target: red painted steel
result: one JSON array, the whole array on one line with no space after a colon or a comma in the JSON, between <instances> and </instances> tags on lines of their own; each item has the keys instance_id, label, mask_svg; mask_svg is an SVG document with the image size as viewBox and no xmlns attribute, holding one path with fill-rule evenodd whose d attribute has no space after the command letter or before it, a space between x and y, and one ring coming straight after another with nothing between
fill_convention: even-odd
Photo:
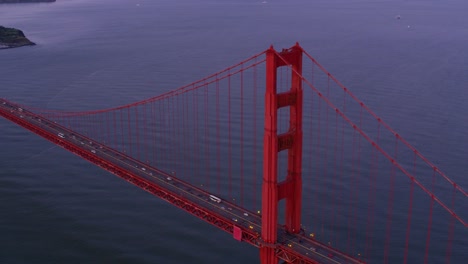
<instances>
[{"instance_id":1,"label":"red painted steel","mask_svg":"<svg viewBox=\"0 0 468 264\"><path fill-rule=\"evenodd\" d=\"M38 127L15 115L6 111L0 110L0 115L9 120L38 135L90 162L100 167L150 193L166 201L203 220L233 235L234 225L231 220L220 215L214 212L209 211L199 207L184 197L163 188L152 182L140 177L125 169L109 162L93 154L88 150L83 149L67 141L63 140L55 134ZM258 239L259 235L248 228L242 227L238 227L242 232L242 241L246 242L258 247ZM44 120L48 120L44 117L36 115ZM192 185L191 188L198 189ZM69 130L63 127L64 130Z\"/></svg>"},{"instance_id":2,"label":"red painted steel","mask_svg":"<svg viewBox=\"0 0 468 264\"><path fill-rule=\"evenodd\" d=\"M266 83L265 106L265 125L264 142L263 165L262 200L262 239L265 243L260 249L260 253L261 263L266 264L276 264L278 260L274 252L273 247L277 241L277 223L278 207L277 168L277 147L277 106L276 85L277 77L275 61L276 51L271 47L266 54Z\"/></svg>"},{"instance_id":3,"label":"red painted steel","mask_svg":"<svg viewBox=\"0 0 468 264\"><path fill-rule=\"evenodd\" d=\"M279 244L269 245L260 239L260 235L248 228L232 224L232 221L214 212L209 211L199 207L183 197L161 187L127 170L109 162L93 154L91 154L89 150L83 149L67 141L62 140L55 134L45 130L21 118L14 114L0 108L0 116L1 116L69 151L82 158L108 171L113 174L138 187L162 199L200 219L223 230L228 233L233 235L234 238L260 248L267 248L272 255L271 258L277 261L280 259L289 263L314 264L319 263L303 255L291 248ZM46 121L46 117L31 113L31 115ZM76 134L78 133L69 130L57 124L54 124L58 127ZM198 189L197 187L191 186L191 188ZM280 230L284 228L276 226ZM307 236L301 239L307 240ZM127 156L130 160L135 160ZM121 152L120 155L125 155ZM235 207L235 205L230 206Z\"/></svg>"},{"instance_id":4,"label":"red painted steel","mask_svg":"<svg viewBox=\"0 0 468 264\"><path fill-rule=\"evenodd\" d=\"M232 234L235 239L248 243L263 250L267 249L270 254L270 259L275 261L282 260L288 263L299 264L319 264L319 262L313 260L295 251L295 248L290 248L280 244L268 244L261 240L259 234L248 228L235 225L228 219L216 213L199 207L187 199L161 187L154 183L138 176L123 168L107 161L89 152L89 150L83 149L67 141L62 140L55 134L45 130L21 118L14 114L0 108L0 116L1 116L69 151L86 160L110 172L115 175L140 188L168 202L198 218L199 218L210 224L215 226L228 233ZM44 121L48 120L45 116L35 115L34 116L40 118ZM56 126L71 132L71 131L57 124ZM330 251L339 252L330 247ZM303 237L302 240L307 240L307 237ZM356 264L361 262L353 260ZM198 189L197 187L191 186L191 188ZM284 228L276 226L280 230ZM122 152L118 154L125 156ZM324 244L323 247L328 247ZM130 159L135 160L127 156Z\"/></svg>"},{"instance_id":5,"label":"red painted steel","mask_svg":"<svg viewBox=\"0 0 468 264\"><path fill-rule=\"evenodd\" d=\"M302 136L303 138L302 125L303 93L302 88L302 48L297 44L286 52L280 53L280 56L289 63L293 69L292 74L291 89L288 93L293 100L290 103L290 126L288 132L293 135L293 144L288 150L288 169L286 181L290 186L286 195L286 219L285 224L288 231L292 233L299 233L301 228L302 185Z\"/></svg>"},{"instance_id":6,"label":"red painted steel","mask_svg":"<svg viewBox=\"0 0 468 264\"><path fill-rule=\"evenodd\" d=\"M234 226L233 233L233 238L236 240L241 241L242 239L242 229L237 226Z\"/></svg>"},{"instance_id":7,"label":"red painted steel","mask_svg":"<svg viewBox=\"0 0 468 264\"><path fill-rule=\"evenodd\" d=\"M266 55L266 83L265 106L265 123L263 165L262 206L262 239L266 244L260 248L261 264L271 264L279 262L277 255L272 249L277 242L278 206L280 200L286 199L285 229L291 233L299 233L301 226L301 207L302 181L301 177L302 155L302 81L301 77L302 67L302 49L297 43L295 46L278 54L271 46ZM291 88L287 93L277 94L277 68L287 65L293 67L291 82ZM290 126L287 133L282 135L277 135L278 117L278 108L290 106ZM278 152L288 149L288 166L286 179L278 184Z\"/></svg>"},{"instance_id":8,"label":"red painted steel","mask_svg":"<svg viewBox=\"0 0 468 264\"><path fill-rule=\"evenodd\" d=\"M318 245L323 254L331 253L347 263L363 263L355 258L358 254L353 249L354 239L361 230L353 228L358 222L354 211L356 204L344 210L337 198L341 195L333 184L330 191L339 193L328 201L330 210L326 215L330 220L331 226L335 225L337 212L347 212L352 218L348 222L347 250L334 243L342 238L336 232L331 240L313 235L321 224L312 225L309 236L301 232L302 184L302 133L303 97L309 94L303 94L303 86L309 88L317 102L318 118L314 132L308 125L305 130L317 133L316 140L325 137L324 145L333 149L320 154L320 148L311 147L319 158L314 161L318 164L332 164L333 168L314 169L313 185L319 177L333 174L331 181L340 182L343 176L344 131L346 126L353 132L351 158L357 160L357 164L352 164L351 177L356 169L360 174L361 154L365 141L372 152L370 163L371 179L366 179L373 195L376 191L375 182L379 164L378 157L382 157L390 163L391 178L385 227L384 262L391 262L393 236L394 196L395 172L400 171L409 178L410 192L406 231L404 238L404 262L409 261L410 231L413 207L413 195L418 188L430 198L430 207L424 252L426 263L432 250L430 238L435 236L432 224L433 212L438 206L450 214L449 236L447 244L446 263L450 261L455 224L459 222L466 228L468 224L455 205L455 194L468 197L467 192L450 179L393 130L319 64L297 44L291 48L278 52L271 48L221 72L168 93L131 104L110 109L85 112L63 112L51 110L40 110L30 115L59 122L55 126L76 134L83 132L82 138L91 138L107 145L106 149L126 158L141 167L156 169L159 165L149 164L148 146L141 143L148 140L149 119L164 120L158 126L169 128L178 139L185 129L180 126L180 119L189 124L189 97L195 110L194 121L195 145L181 147L178 141L167 154L153 152L153 159L158 160L157 155L167 155L172 163L191 150L197 153L197 160L207 168L217 163L218 177L221 173L220 159L221 143L220 108L224 107L219 97L220 82L224 80L228 93L227 109L228 127L227 137L229 169L227 173L229 180L226 190L229 194L226 204L231 203L233 207L244 208L244 175L244 160L247 160L244 131L249 125L244 119L248 103L245 84L252 76L243 72L253 67L256 80L256 65L266 61L266 79L261 216L261 234L234 220L196 204L176 191L168 189L142 177L132 171L92 153L80 145L62 139L57 135L22 117L23 110L16 112L0 107L0 115L129 182L213 225L231 234L234 238L260 248L260 259L263 264L277 263L282 260L288 263L339 263L330 258L310 257L304 252L303 242ZM428 188L415 172L416 160L420 160L432 170L432 185L437 177L449 183L453 190L450 201L442 200L432 187ZM368 211L367 226L361 235L368 238L365 252L371 252L380 246L369 247L376 243L374 228L375 206L376 199L370 194L371 207ZM307 80L307 67L302 64L303 58L314 67L326 74L322 81L327 91L319 90L313 78ZM364 111L374 118L378 126L376 139L366 131L362 123ZM191 184L192 188L209 195L209 186L215 186L220 194L220 179L214 182L206 172L203 177L206 190L202 190ZM406 147L414 155L413 170L401 162L401 147ZM240 205L234 205L230 182L235 182L236 176L240 176ZM384 130L393 134L394 149L387 149L378 139ZM285 225L278 225L279 202L285 198ZM209 84L216 87L216 109L209 107ZM346 111L353 101L357 103L360 114L358 120ZM337 99L330 95L330 84L336 84L343 95ZM235 166L235 145L239 145L240 173L233 170ZM280 108L289 107L289 119L278 121ZM287 151L287 168L283 170L284 166L278 160L280 151ZM231 126L240 125L240 144L233 141L238 135L231 131ZM216 110L216 125L211 126L208 112ZM182 107L183 117L178 116L180 105L174 105L182 97L186 103ZM72 131L70 127L79 127L80 123L85 123L84 131ZM210 147L207 143L212 136L216 138L216 147ZM194 175L203 174L203 168L196 166ZM286 133L280 121L289 121ZM217 153L217 160L210 159L210 153ZM285 84L289 90L285 92L278 92ZM239 102L240 113L235 112L235 104ZM320 118L322 110L326 110L326 119ZM190 140L190 135L183 139L183 146ZM355 191L351 191L351 201L357 196ZM245 208L244 213L252 214L251 208ZM147 112L147 103L151 103L151 113ZM240 94L236 94L236 85L240 85ZM305 109L306 116L315 108ZM266 59L256 60L260 55L265 55ZM279 176L285 176L285 181L279 182ZM323 212L319 212L319 218L325 219ZM311 172L310 168L303 171L305 175ZM240 115L240 123L233 122ZM283 72L292 73L284 78ZM154 145L160 144L153 137ZM350 256L342 251L355 253ZM240 102L232 99L240 96ZM191 91L193 97L185 96ZM157 110L160 116L155 118ZM304 144L308 145L306 136ZM212 127L217 131L210 131Z\"/></svg>"}]
</instances>

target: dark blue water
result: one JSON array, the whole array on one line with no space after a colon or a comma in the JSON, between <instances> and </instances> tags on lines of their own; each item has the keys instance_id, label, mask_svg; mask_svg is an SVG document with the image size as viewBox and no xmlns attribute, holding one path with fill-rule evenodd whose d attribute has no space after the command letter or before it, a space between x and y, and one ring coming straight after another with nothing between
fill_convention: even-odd
<instances>
[{"instance_id":1,"label":"dark blue water","mask_svg":"<svg viewBox=\"0 0 468 264\"><path fill-rule=\"evenodd\" d=\"M278 1L212 1L64 0L49 4L24 4L0 5L0 25L21 28L37 46L0 51L0 97L32 106L72 110L85 110L111 107L147 98L194 81L268 48L272 44L278 48L289 47L297 41L355 94L456 182L468 189L466 166L468 142L468 86L468 15L468 4L463 1L369 1ZM236 242L224 233L68 153L4 120L0 120L0 263L218 263L258 263L258 250ZM463 263L461 259L453 259L452 263Z\"/></svg>"}]
</instances>

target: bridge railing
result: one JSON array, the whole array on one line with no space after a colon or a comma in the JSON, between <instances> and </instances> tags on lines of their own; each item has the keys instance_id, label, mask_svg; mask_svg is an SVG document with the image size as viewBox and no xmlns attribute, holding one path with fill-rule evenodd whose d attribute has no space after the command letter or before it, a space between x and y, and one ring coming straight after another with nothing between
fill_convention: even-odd
<instances>
[{"instance_id":1,"label":"bridge railing","mask_svg":"<svg viewBox=\"0 0 468 264\"><path fill-rule=\"evenodd\" d=\"M468 249L466 241L468 212L466 191L454 182L373 112L312 57L304 51L302 75L304 95L303 124L303 228L309 237L372 263L423 263L456 262L464 257ZM261 194L265 80L265 51L227 69L167 93L131 104L109 109L81 112L68 112L28 108L35 112L105 145L199 187L223 199L228 200L246 209L246 212L260 214ZM288 67L280 67L278 71L278 93L290 90L291 76L294 70ZM289 113L288 108L280 108L277 134L286 132ZM286 171L286 151L279 152L278 172ZM280 224L284 223L284 217L279 217ZM281 174L279 179L284 179L287 175Z\"/></svg>"}]
</instances>

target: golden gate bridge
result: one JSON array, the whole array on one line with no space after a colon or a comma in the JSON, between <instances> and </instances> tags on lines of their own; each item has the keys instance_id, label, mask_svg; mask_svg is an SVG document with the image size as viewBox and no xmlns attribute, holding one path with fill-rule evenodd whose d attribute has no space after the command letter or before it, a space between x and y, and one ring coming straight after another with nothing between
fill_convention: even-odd
<instances>
[{"instance_id":1,"label":"golden gate bridge","mask_svg":"<svg viewBox=\"0 0 468 264\"><path fill-rule=\"evenodd\" d=\"M224 70L180 88L145 100L114 108L81 112L74 112L35 108L0 98L0 115L34 133L230 234L233 238L259 248L261 263L384 263L450 263L462 258L468 250L466 237L468 228L467 192L433 164L354 95L300 46L296 45L278 52L272 47Z\"/></svg>"}]
</instances>

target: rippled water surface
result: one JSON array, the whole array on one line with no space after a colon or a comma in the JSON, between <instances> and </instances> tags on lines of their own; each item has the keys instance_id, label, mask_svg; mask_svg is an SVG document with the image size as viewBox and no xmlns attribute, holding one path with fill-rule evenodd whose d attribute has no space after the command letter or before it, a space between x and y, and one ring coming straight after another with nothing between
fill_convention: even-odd
<instances>
[{"instance_id":1,"label":"rippled water surface","mask_svg":"<svg viewBox=\"0 0 468 264\"><path fill-rule=\"evenodd\" d=\"M204 77L266 49L272 44L277 48L289 47L297 41L354 93L449 176L467 189L468 131L468 18L466 1L336 0L299 1L269 0L267 4L256 0L209 1L171 0L59 0L54 3L0 5L0 25L22 29L37 46L0 50L0 96L22 104L44 108L79 110L106 108L136 101L168 91ZM259 263L257 250L234 240L228 235L177 209L5 120L0 118L0 263ZM458 242L465 245L459 250L468 248L466 239ZM463 263L461 259L453 259L452 263Z\"/></svg>"}]
</instances>

